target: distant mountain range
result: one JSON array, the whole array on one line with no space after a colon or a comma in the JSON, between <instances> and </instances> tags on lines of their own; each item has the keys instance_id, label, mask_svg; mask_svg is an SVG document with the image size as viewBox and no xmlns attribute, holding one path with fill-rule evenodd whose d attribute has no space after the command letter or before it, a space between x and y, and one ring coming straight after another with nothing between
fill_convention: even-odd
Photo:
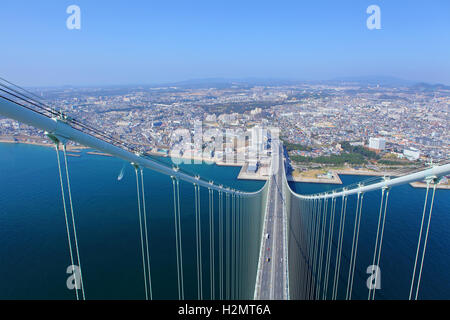
<instances>
[{"instance_id":1,"label":"distant mountain range","mask_svg":"<svg viewBox=\"0 0 450 320\"><path fill-rule=\"evenodd\" d=\"M223 87L230 87L236 85L241 86L253 86L258 85L262 86L279 85L290 85L302 83L306 81L294 80L279 79L269 78L205 78L203 79L193 79L189 80L170 83L169 85L173 86L182 87L187 87L191 88L196 87L200 88L203 87L214 87L218 88Z\"/></svg>"},{"instance_id":2,"label":"distant mountain range","mask_svg":"<svg viewBox=\"0 0 450 320\"><path fill-rule=\"evenodd\" d=\"M219 89L230 88L234 86L244 87L261 86L295 85L302 84L317 84L340 85L347 83L357 84L361 86L376 86L378 85L386 87L407 87L413 90L425 91L450 90L450 86L442 84L433 84L422 82L407 80L390 76L365 76L361 77L342 77L326 80L297 80L287 79L265 78L208 78L192 79L183 81L149 84L110 85L106 86L90 86L86 87L80 86L71 86L53 87L53 89L58 88L65 89L74 88L101 88L120 89L143 88L170 87L176 87L183 89L218 88Z\"/></svg>"},{"instance_id":3,"label":"distant mountain range","mask_svg":"<svg viewBox=\"0 0 450 320\"><path fill-rule=\"evenodd\" d=\"M427 91L446 90L450 90L450 86L449 86L442 84L436 84L422 83L418 83L410 87L413 89L423 91Z\"/></svg>"},{"instance_id":4,"label":"distant mountain range","mask_svg":"<svg viewBox=\"0 0 450 320\"><path fill-rule=\"evenodd\" d=\"M403 86L408 87L415 90L425 91L446 90L450 90L450 86L442 84L433 84L422 82L412 81L394 77L386 76L368 76L364 77L352 77L336 78L330 82L350 82L367 85L393 86Z\"/></svg>"},{"instance_id":5,"label":"distant mountain range","mask_svg":"<svg viewBox=\"0 0 450 320\"><path fill-rule=\"evenodd\" d=\"M205 87L230 87L234 85L243 86L266 85L286 85L323 83L328 84L356 83L360 85L372 86L376 86L376 85L393 87L398 86L409 87L413 89L426 91L431 90L449 90L450 86L442 84L431 84L423 82L412 81L390 76L366 76L362 77L341 77L328 80L293 80L269 78L239 78L235 79L215 78L195 79L171 83L168 85L182 87L198 88Z\"/></svg>"},{"instance_id":6,"label":"distant mountain range","mask_svg":"<svg viewBox=\"0 0 450 320\"><path fill-rule=\"evenodd\" d=\"M413 85L417 83L416 81L407 80L395 77L389 76L377 76L373 76L353 77L344 77L336 78L329 81L334 82L350 82L362 84L367 85L372 85L393 86L409 86Z\"/></svg>"}]
</instances>

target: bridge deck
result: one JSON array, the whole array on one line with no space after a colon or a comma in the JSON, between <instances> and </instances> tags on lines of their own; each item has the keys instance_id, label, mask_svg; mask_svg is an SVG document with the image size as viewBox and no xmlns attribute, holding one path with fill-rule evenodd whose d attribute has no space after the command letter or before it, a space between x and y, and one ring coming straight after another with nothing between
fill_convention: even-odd
<instances>
[{"instance_id":1,"label":"bridge deck","mask_svg":"<svg viewBox=\"0 0 450 320\"><path fill-rule=\"evenodd\" d=\"M274 172L271 177L270 181L263 235L258 274L257 284L255 294L255 299L268 300L283 300L288 298L287 281L286 237L285 233L286 219L284 207L284 199L282 183L282 150L275 156L273 161L277 161ZM280 149L276 141L274 148Z\"/></svg>"}]
</instances>

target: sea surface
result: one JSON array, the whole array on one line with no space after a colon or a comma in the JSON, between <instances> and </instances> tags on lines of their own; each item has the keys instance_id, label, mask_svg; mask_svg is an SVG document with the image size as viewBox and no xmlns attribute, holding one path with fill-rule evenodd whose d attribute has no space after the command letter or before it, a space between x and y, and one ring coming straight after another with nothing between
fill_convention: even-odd
<instances>
[{"instance_id":1,"label":"sea surface","mask_svg":"<svg viewBox=\"0 0 450 320\"><path fill-rule=\"evenodd\" d=\"M67 275L66 270L70 263L55 151L51 148L30 145L0 144L0 299L75 299L74 292L66 288ZM144 290L135 176L133 168L121 160L110 157L86 154L83 150L81 157L68 157L82 268L87 299L145 299ZM407 185L392 189L389 202L381 260L381 289L377 291L377 299L407 299L423 206L425 189L416 189ZM145 185L151 258L152 290L154 299L177 299L176 258L172 200L172 183L169 177L145 169ZM450 191L437 189L419 297L425 299L450 299ZM365 268L371 264L379 209L379 193L373 192L365 196L357 263L353 299L367 299ZM196 299L195 230L193 197L194 193L192 185L181 182L182 230L186 299ZM260 181L241 181L236 178L240 168L203 164L199 165L181 165L183 169L199 174L218 183L248 191L256 191L265 184ZM351 245L354 217L354 199L349 199L345 230L342 269L339 286L339 296L344 297ZM292 188L301 193L310 193L337 188L332 185L292 183ZM340 176L345 186L366 178L358 176ZM202 191L202 214L207 217L207 192ZM206 240L204 246L204 261L209 260ZM202 221L205 238L208 223L205 217ZM123 180L116 179L125 165ZM203 291L208 292L209 288L206 283Z\"/></svg>"}]
</instances>

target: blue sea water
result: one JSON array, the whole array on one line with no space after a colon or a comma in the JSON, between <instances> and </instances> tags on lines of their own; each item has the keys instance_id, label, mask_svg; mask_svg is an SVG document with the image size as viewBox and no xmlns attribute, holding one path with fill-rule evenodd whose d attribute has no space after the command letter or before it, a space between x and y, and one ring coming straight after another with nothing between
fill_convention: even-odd
<instances>
[{"instance_id":1,"label":"blue sea water","mask_svg":"<svg viewBox=\"0 0 450 320\"><path fill-rule=\"evenodd\" d=\"M70 260L54 149L28 145L0 144L0 299L74 299L74 293L66 288L67 270ZM144 292L135 178L133 169L127 164L123 179L118 182L117 177L123 166L123 161L110 157L83 154L81 157L69 157L69 164L83 275L87 299L144 299ZM377 293L377 298L394 299L407 299L425 193L425 189L416 189L407 185L392 189L389 202L381 264L381 289ZM169 177L146 170L145 179L149 225L153 294L155 299L177 299L175 241L172 201L172 184ZM448 273L450 265L450 190L437 190L419 298L450 299L450 277ZM375 192L366 194L362 221L355 279L354 298L365 299L367 295L365 268L371 264L378 216L379 194ZM194 216L193 186L181 182L183 254L185 258L185 277L186 299L196 299ZM239 167L226 167L204 164L181 166L216 182L249 191L255 191L262 187L263 182L236 180ZM348 211L345 228L343 260L339 291L339 296L344 295L353 228L354 199L349 199ZM293 189L302 193L319 192L336 186L314 184L292 184ZM343 184L351 184L362 178L354 176L342 176ZM206 206L207 192L202 192L202 206Z\"/></svg>"},{"instance_id":2,"label":"blue sea water","mask_svg":"<svg viewBox=\"0 0 450 320\"><path fill-rule=\"evenodd\" d=\"M70 261L55 149L30 145L0 144L0 299L72 299L76 296L66 288L67 270ZM87 299L145 299L142 266L136 184L134 169L127 163L122 181L117 178L124 164L122 160L105 156L84 154L80 157L68 157L82 269ZM147 211L149 218L149 244L151 255L152 290L154 299L178 299L177 286L172 182L170 177L148 170L144 170ZM185 298L197 299L195 252L194 188L189 184L180 181L183 245L185 284ZM205 165L181 165L180 168L196 173L222 184L248 191L257 191L265 183L256 181L238 181L236 177L241 168ZM207 238L207 190L202 190L203 234ZM209 251L204 241L204 253Z\"/></svg>"}]
</instances>

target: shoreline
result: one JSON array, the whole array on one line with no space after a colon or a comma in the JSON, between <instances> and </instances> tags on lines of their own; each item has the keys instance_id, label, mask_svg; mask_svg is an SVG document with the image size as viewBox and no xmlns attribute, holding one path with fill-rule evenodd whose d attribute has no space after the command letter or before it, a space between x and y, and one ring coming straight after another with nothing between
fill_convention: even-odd
<instances>
[{"instance_id":1,"label":"shoreline","mask_svg":"<svg viewBox=\"0 0 450 320\"><path fill-rule=\"evenodd\" d=\"M426 188L427 186L427 184L423 182L419 182L417 181L415 182L409 183L409 185L415 188ZM436 189L446 190L450 190L450 184L437 184L436 187ZM430 188L432 188L432 185L430 185Z\"/></svg>"},{"instance_id":2,"label":"shoreline","mask_svg":"<svg viewBox=\"0 0 450 320\"><path fill-rule=\"evenodd\" d=\"M341 169L331 171L333 172L340 175L353 175L372 176L394 176L396 175L392 172L386 171L379 171L361 170L349 168L345 169Z\"/></svg>"},{"instance_id":3,"label":"shoreline","mask_svg":"<svg viewBox=\"0 0 450 320\"><path fill-rule=\"evenodd\" d=\"M341 175L370 176L395 176L391 172L383 171L360 170L351 168L345 169L330 170L333 177L329 179L327 178L307 177L287 175L288 182L309 183L328 184L343 185L342 181L339 176ZM223 166L242 167L236 179L241 180L266 181L268 176L262 173L260 167L256 173L249 173L245 172L246 167L245 164L239 163L233 163L221 161L212 158L188 157L181 156L181 159L193 161L197 160L207 163L214 164L218 166ZM34 145L44 147L54 147L54 144L32 141L14 141L0 138L0 143L13 144ZM81 150L86 150L93 149L83 146L76 146L68 145L66 150L75 153L81 153ZM85 154L93 155L113 157L112 155L96 151L89 151ZM426 188L426 184L418 181L417 182L409 183L410 186L416 188ZM450 190L450 184L437 184L436 189ZM149 154L159 157L168 157L166 154L153 152L149 152ZM81 157L81 154L67 154L70 156L77 157Z\"/></svg>"},{"instance_id":4,"label":"shoreline","mask_svg":"<svg viewBox=\"0 0 450 320\"><path fill-rule=\"evenodd\" d=\"M288 175L287 176L287 180L291 182L308 183L330 184L334 184L339 185L343 184L341 179L340 178L338 173L334 172L332 172L332 178L326 178L310 177L300 176L302 175L293 176L292 174Z\"/></svg>"},{"instance_id":5,"label":"shoreline","mask_svg":"<svg viewBox=\"0 0 450 320\"><path fill-rule=\"evenodd\" d=\"M45 147L53 148L55 144L39 142L31 141L17 141L5 140L0 137L0 143L10 144L14 144L31 145ZM81 150L91 149L90 148L83 146L79 146L67 145L65 150L76 153L81 153L80 149Z\"/></svg>"}]
</instances>

